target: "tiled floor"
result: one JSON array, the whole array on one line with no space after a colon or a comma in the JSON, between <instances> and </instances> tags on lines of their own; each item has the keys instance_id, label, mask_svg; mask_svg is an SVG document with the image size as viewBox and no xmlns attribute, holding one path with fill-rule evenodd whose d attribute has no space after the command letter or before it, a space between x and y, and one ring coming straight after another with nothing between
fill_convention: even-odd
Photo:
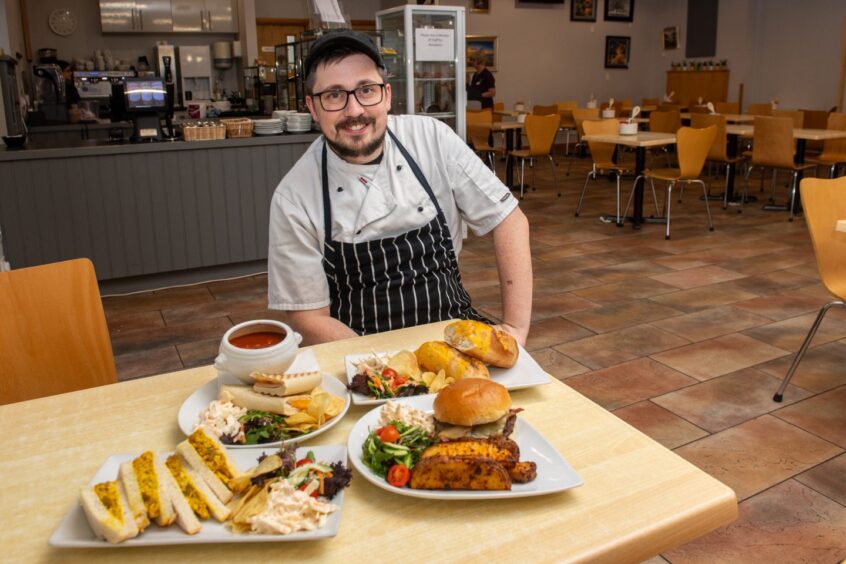
<instances>
[{"instance_id":1,"label":"tiled floor","mask_svg":"<svg viewBox=\"0 0 846 564\"><path fill-rule=\"evenodd\" d=\"M735 489L741 502L739 519L728 526L661 556L671 562L835 562L846 556L846 310L831 310L780 405L770 400L820 306L831 299L819 281L804 220L788 222L786 213L763 212L758 204L747 205L742 214L713 202L715 232L707 231L704 203L690 190L683 204L673 204L672 240L663 239L663 226L647 225L639 231L598 222L597 215L614 210L614 184L603 179L592 183L579 219L573 213L589 162L584 158L575 162L572 177L564 176L565 165L557 168L564 195L556 199L547 163L541 163L536 179L542 189L530 193L522 205L531 222L535 285L533 326L527 347L547 371ZM278 314L266 310L266 277L255 277L104 299L121 380L212 362L221 334L235 322ZM470 238L460 259L465 283L477 306L491 316L500 315L499 290L490 239Z\"/></svg>"}]
</instances>

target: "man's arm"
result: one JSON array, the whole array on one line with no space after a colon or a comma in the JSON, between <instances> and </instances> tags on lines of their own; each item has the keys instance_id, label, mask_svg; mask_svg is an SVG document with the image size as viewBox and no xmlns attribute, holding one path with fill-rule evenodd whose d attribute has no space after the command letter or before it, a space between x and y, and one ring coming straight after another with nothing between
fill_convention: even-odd
<instances>
[{"instance_id":1,"label":"man's arm","mask_svg":"<svg viewBox=\"0 0 846 564\"><path fill-rule=\"evenodd\" d=\"M494 98L496 93L496 91L495 87L491 87L486 91L481 94L481 97L486 98Z\"/></svg>"},{"instance_id":2,"label":"man's arm","mask_svg":"<svg viewBox=\"0 0 846 564\"><path fill-rule=\"evenodd\" d=\"M502 294L503 317L502 328L512 334L521 345L525 345L529 331L531 319L533 280L529 238L529 226L527 218L519 208L515 208L493 231L495 254Z\"/></svg>"},{"instance_id":3,"label":"man's arm","mask_svg":"<svg viewBox=\"0 0 846 564\"><path fill-rule=\"evenodd\" d=\"M286 312L287 319L292 327L303 335L303 345L312 345L332 341L356 337L357 335L353 330L343 323L336 319L331 317L329 307L319 308L319 309L296 311L290 310Z\"/></svg>"}]
</instances>

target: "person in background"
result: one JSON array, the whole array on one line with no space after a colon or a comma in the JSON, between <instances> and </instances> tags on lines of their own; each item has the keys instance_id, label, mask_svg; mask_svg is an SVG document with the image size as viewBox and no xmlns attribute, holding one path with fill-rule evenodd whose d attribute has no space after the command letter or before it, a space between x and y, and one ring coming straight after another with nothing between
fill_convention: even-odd
<instances>
[{"instance_id":1,"label":"person in background","mask_svg":"<svg viewBox=\"0 0 846 564\"><path fill-rule=\"evenodd\" d=\"M304 64L308 108L323 132L280 182L272 198L269 230L268 307L286 311L288 321L312 344L455 318L485 320L470 304L470 299L462 284L457 259L462 243L461 234L465 223L479 236L492 233L503 303L501 327L525 344L531 316L532 278L528 221L508 189L448 125L427 116L389 114L392 92L379 51L368 34L347 30L328 32L314 43Z\"/></svg>"},{"instance_id":2,"label":"person in background","mask_svg":"<svg viewBox=\"0 0 846 564\"><path fill-rule=\"evenodd\" d=\"M467 88L468 96L468 100L473 100L480 101L482 105L482 109L489 108L493 108L496 91L495 84L495 79L491 71L486 68L486 64L484 58L480 56L476 56L471 59L471 65L476 69Z\"/></svg>"},{"instance_id":3,"label":"person in background","mask_svg":"<svg viewBox=\"0 0 846 564\"><path fill-rule=\"evenodd\" d=\"M75 86L73 79L73 74L69 62L62 60L60 60L55 63L62 69L63 78L65 83L65 98L67 107L69 108L73 105L78 105L81 98L77 88Z\"/></svg>"}]
</instances>

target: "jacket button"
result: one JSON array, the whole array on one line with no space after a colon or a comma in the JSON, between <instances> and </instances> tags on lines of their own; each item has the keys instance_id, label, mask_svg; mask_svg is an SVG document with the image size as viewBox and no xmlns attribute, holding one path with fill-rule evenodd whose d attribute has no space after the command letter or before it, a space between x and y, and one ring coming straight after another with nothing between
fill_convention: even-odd
<instances>
[{"instance_id":1,"label":"jacket button","mask_svg":"<svg viewBox=\"0 0 846 564\"><path fill-rule=\"evenodd\" d=\"M418 212L423 212L424 210L425 209L421 206L419 207L418 208Z\"/></svg>"},{"instance_id":2,"label":"jacket button","mask_svg":"<svg viewBox=\"0 0 846 564\"><path fill-rule=\"evenodd\" d=\"M402 167L402 165L397 165L396 169L397 171L401 171Z\"/></svg>"},{"instance_id":3,"label":"jacket button","mask_svg":"<svg viewBox=\"0 0 846 564\"><path fill-rule=\"evenodd\" d=\"M337 190L337 192L342 192L343 190L343 188L342 187L338 187Z\"/></svg>"}]
</instances>

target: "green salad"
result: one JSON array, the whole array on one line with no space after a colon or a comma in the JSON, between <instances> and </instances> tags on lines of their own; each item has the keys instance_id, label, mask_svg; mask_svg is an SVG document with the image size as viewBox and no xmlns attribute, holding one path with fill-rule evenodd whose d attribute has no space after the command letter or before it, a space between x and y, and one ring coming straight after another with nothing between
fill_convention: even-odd
<instances>
[{"instance_id":1,"label":"green salad","mask_svg":"<svg viewBox=\"0 0 846 564\"><path fill-rule=\"evenodd\" d=\"M371 431L363 445L362 460L373 472L381 477L385 477L393 466L400 465L410 469L419 461L424 450L435 442L431 436L421 427L407 425L398 421L391 421L389 424L376 430Z\"/></svg>"}]
</instances>

